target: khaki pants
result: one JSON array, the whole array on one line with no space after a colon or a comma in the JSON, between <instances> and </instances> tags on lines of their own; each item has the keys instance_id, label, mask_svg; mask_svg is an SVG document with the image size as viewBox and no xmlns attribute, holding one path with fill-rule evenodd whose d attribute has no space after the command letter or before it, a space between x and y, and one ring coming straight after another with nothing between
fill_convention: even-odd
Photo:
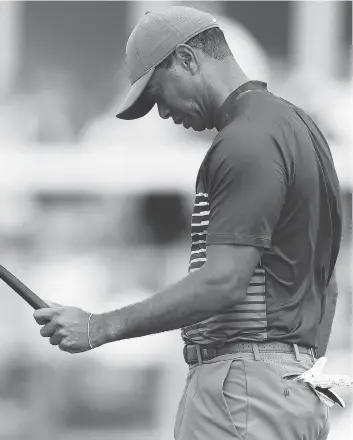
<instances>
[{"instance_id":1,"label":"khaki pants","mask_svg":"<svg viewBox=\"0 0 353 440\"><path fill-rule=\"evenodd\" d=\"M174 432L174 440L327 440L329 429L329 414L328 407L320 401L314 390L309 385L291 381L291 376L299 375L313 366L313 359L308 355L301 354L298 362L292 354L268 353L260 360L255 360L253 353L239 353L220 356L204 363L190 368L185 389L178 408Z\"/></svg>"}]
</instances>

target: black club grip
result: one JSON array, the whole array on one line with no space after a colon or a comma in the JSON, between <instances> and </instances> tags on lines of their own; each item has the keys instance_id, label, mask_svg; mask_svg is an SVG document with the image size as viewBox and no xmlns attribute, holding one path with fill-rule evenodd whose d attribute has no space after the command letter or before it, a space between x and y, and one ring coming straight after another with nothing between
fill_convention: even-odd
<instances>
[{"instance_id":1,"label":"black club grip","mask_svg":"<svg viewBox=\"0 0 353 440\"><path fill-rule=\"evenodd\" d=\"M7 284L16 292L31 306L36 310L39 309L48 307L48 305L40 298L10 272L2 266L0 264L0 278Z\"/></svg>"}]
</instances>

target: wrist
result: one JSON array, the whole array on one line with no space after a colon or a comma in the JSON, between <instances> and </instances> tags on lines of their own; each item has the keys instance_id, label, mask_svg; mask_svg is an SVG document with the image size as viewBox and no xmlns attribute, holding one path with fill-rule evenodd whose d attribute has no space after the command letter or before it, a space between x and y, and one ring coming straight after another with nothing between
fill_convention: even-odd
<instances>
[{"instance_id":1,"label":"wrist","mask_svg":"<svg viewBox=\"0 0 353 440\"><path fill-rule=\"evenodd\" d=\"M109 337L107 325L104 314L92 314L90 319L89 332L89 338L92 348L96 348L107 343L111 341Z\"/></svg>"}]
</instances>

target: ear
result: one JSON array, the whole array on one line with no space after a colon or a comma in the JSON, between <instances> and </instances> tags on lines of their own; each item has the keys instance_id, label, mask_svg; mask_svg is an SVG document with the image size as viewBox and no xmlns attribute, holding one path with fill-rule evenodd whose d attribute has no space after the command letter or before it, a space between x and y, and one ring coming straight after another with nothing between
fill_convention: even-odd
<instances>
[{"instance_id":1,"label":"ear","mask_svg":"<svg viewBox=\"0 0 353 440\"><path fill-rule=\"evenodd\" d=\"M175 50L175 56L176 60L180 65L180 66L194 74L198 71L199 67L199 60L197 55L195 51L189 46L185 44L180 44Z\"/></svg>"}]
</instances>

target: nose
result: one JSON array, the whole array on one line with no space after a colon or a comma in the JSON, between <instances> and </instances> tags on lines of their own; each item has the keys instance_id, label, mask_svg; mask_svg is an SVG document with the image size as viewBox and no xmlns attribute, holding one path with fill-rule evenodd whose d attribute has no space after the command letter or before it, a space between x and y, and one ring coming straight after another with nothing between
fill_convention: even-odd
<instances>
[{"instance_id":1,"label":"nose","mask_svg":"<svg viewBox=\"0 0 353 440\"><path fill-rule=\"evenodd\" d=\"M158 103L158 110L160 117L164 119L168 119L170 116L170 112L162 103Z\"/></svg>"}]
</instances>

